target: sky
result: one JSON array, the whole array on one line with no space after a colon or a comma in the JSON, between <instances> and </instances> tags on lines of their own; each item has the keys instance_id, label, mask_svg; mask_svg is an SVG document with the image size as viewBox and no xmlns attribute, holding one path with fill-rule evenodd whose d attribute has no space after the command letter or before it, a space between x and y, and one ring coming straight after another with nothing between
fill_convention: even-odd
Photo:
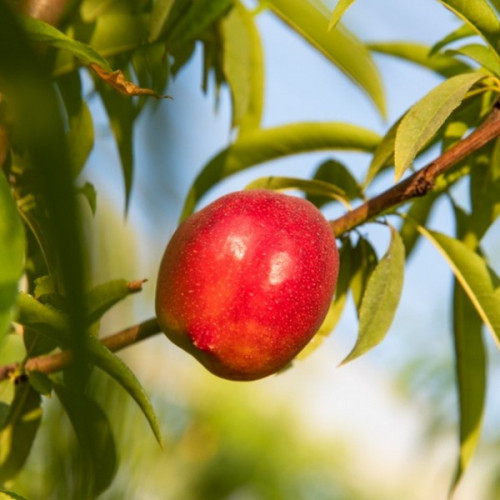
<instances>
[{"instance_id":1,"label":"sky","mask_svg":"<svg viewBox=\"0 0 500 500\"><path fill-rule=\"evenodd\" d=\"M400 308L386 340L369 354L345 367L336 368L355 342L357 325L352 303L336 331L319 350L287 373L254 385L272 397L288 393L291 384L295 390L291 405L312 431L325 432L330 429L351 434L354 443L363 443L359 459L378 473L406 475L418 471L440 471L445 479L452 472L455 455L453 436L447 436L442 447L436 445L430 452L430 463L422 465L417 450L427 412L432 412L432 379L452 375L451 336L448 305L445 301L451 287L451 274L440 256L429 245L421 245L407 269ZM215 112L213 95L204 96L200 90L201 58L199 52L168 89L173 98L141 116L136 139L136 177L127 224L123 225L119 216L114 219L122 240L136 238L137 256L129 269L137 274L134 278L150 277L152 284L133 311L140 320L153 315L152 294L155 273L165 245L176 226L183 200L196 174L211 157L228 144L230 137L230 101L227 92L222 93L219 107ZM382 133L412 104L440 81L432 74L387 57L375 56L387 90L388 120L382 120L364 94L309 46L270 15L263 12L257 20L265 50L266 78L264 127L305 120L342 121L367 127ZM431 44L457 26L457 20L437 1L359 0L347 11L344 22L363 41L411 40ZM97 186L100 206L123 207L122 186L116 151L103 122L98 127L101 137L91 157L86 173ZM270 174L308 176L329 153L317 153L287 159L250 170L222 183L203 199L204 204L228 192L243 188L251 179ZM413 402L397 397L398 383L394 380L409 367L420 364L422 372L412 388ZM490 349L493 363L497 368L492 373L486 427L493 431L500 413L491 388L499 379L499 354ZM367 167L368 156L336 152L335 156L361 172ZM432 221L433 226L451 234L453 229L448 208L443 205ZM486 239L490 253L499 252L500 227L497 223ZM466 499L481 471L477 470L467 479L458 499ZM388 237L378 229L366 228L383 252ZM436 412L453 413L455 401L437 401ZM434 486L422 481L422 499ZM384 457L383 467L377 467L380 456ZM176 347L162 347L170 352ZM125 314L123 327L130 316ZM498 259L493 264L499 269Z\"/></svg>"}]
</instances>

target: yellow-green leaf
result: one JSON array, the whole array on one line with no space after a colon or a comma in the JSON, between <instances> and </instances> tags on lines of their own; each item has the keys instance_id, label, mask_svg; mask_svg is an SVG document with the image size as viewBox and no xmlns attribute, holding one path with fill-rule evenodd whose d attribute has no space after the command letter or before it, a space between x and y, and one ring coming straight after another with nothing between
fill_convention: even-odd
<instances>
[{"instance_id":1,"label":"yellow-green leaf","mask_svg":"<svg viewBox=\"0 0 500 500\"><path fill-rule=\"evenodd\" d=\"M330 22L328 28L330 30L336 27L339 22L347 9L353 4L355 0L338 0L338 1L331 16Z\"/></svg>"},{"instance_id":2,"label":"yellow-green leaf","mask_svg":"<svg viewBox=\"0 0 500 500\"><path fill-rule=\"evenodd\" d=\"M396 132L395 147L395 175L397 181L403 174L412 163L416 156L432 138L450 115L461 103L471 87L484 77L484 73L474 72L452 77L436 87L413 106L403 118Z\"/></svg>"},{"instance_id":3,"label":"yellow-green leaf","mask_svg":"<svg viewBox=\"0 0 500 500\"><path fill-rule=\"evenodd\" d=\"M359 313L359 329L357 342L352 350L342 363L342 365L360 356L380 343L385 337L392 323L399 301L403 285L405 256L404 255L404 247L401 237L391 225L391 240L388 251L378 263L370 276L363 296Z\"/></svg>"}]
</instances>

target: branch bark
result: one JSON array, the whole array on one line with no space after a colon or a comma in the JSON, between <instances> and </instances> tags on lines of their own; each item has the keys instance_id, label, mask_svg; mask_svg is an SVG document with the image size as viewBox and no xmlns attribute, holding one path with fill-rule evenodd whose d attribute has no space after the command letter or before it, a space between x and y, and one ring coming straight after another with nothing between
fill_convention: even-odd
<instances>
[{"instance_id":1,"label":"branch bark","mask_svg":"<svg viewBox=\"0 0 500 500\"><path fill-rule=\"evenodd\" d=\"M333 231L338 236L392 209L410 199L424 195L432 189L438 177L456 164L494 139L500 136L500 101L498 101L490 114L480 126L467 137L448 150L441 156L411 176L377 196L337 219L330 222ZM10 378L15 378L31 371L38 371L48 374L62 370L71 364L74 355L69 351L63 351L58 353L28 359L24 364L16 363L0 367L0 381ZM114 352L137 343L161 332L160 328L156 319L152 318L102 339L104 345Z\"/></svg>"}]
</instances>

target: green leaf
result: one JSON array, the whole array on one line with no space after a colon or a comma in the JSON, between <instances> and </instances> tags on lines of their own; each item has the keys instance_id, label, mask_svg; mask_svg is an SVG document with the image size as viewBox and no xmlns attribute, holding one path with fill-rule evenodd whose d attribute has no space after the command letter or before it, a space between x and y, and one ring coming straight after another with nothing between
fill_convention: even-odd
<instances>
[{"instance_id":1,"label":"green leaf","mask_svg":"<svg viewBox=\"0 0 500 500\"><path fill-rule=\"evenodd\" d=\"M94 498L110 485L116 473L118 458L109 420L99 405L84 394L72 391L59 383L54 383L54 389L70 420L78 440L83 459L84 483L87 492L79 491L81 498Z\"/></svg>"},{"instance_id":2,"label":"green leaf","mask_svg":"<svg viewBox=\"0 0 500 500\"><path fill-rule=\"evenodd\" d=\"M9 327L12 316L13 308L16 301L18 283L24 268L25 238L23 227L7 181L4 175L0 172L0 345L2 344Z\"/></svg>"},{"instance_id":3,"label":"green leaf","mask_svg":"<svg viewBox=\"0 0 500 500\"><path fill-rule=\"evenodd\" d=\"M230 87L233 107L232 125L238 127L240 134L258 127L260 123L263 106L264 76L263 57L260 37L255 25L253 15L238 1L231 11L221 22L221 32L223 39L223 67L226 80Z\"/></svg>"},{"instance_id":4,"label":"green leaf","mask_svg":"<svg viewBox=\"0 0 500 500\"><path fill-rule=\"evenodd\" d=\"M71 337L69 334L69 322L67 316L61 312L47 305L42 304L30 295L21 292L18 296L17 301L17 315L15 320L22 325L30 328L56 342L59 346L68 347L71 343Z\"/></svg>"},{"instance_id":5,"label":"green leaf","mask_svg":"<svg viewBox=\"0 0 500 500\"><path fill-rule=\"evenodd\" d=\"M21 470L29 454L41 420L42 410L40 405L41 401L40 395L27 382L20 382L15 389L15 396L8 413L7 417L0 428L0 485L11 479Z\"/></svg>"},{"instance_id":6,"label":"green leaf","mask_svg":"<svg viewBox=\"0 0 500 500\"><path fill-rule=\"evenodd\" d=\"M149 32L150 30L149 39L150 42L156 40L160 35L170 14L175 3L175 0L158 0L154 2L151 14L150 25Z\"/></svg>"},{"instance_id":7,"label":"green leaf","mask_svg":"<svg viewBox=\"0 0 500 500\"><path fill-rule=\"evenodd\" d=\"M94 132L92 116L86 103L82 98L82 92L80 75L76 70L62 77L58 78L58 87L64 102L67 116L68 127L68 131L66 135L73 176L76 178L82 170L94 146Z\"/></svg>"},{"instance_id":8,"label":"green leaf","mask_svg":"<svg viewBox=\"0 0 500 500\"><path fill-rule=\"evenodd\" d=\"M404 246L401 238L393 227L389 225L391 232L391 241L388 251L378 263L370 276L363 296L359 313L359 326L358 339L353 349L341 363L344 364L360 356L380 343L386 335L392 323L399 301L402 289L404 272Z\"/></svg>"},{"instance_id":9,"label":"green leaf","mask_svg":"<svg viewBox=\"0 0 500 500\"><path fill-rule=\"evenodd\" d=\"M326 123L306 122L302 123L294 123L269 129L257 130L240 138L233 144L219 153L206 164L198 175L187 196L181 216L182 220L192 213L199 199L213 186L226 177L258 164L290 155L318 150L335 149L341 149L363 151L372 151L376 146L379 140L379 136L370 130L349 124L332 122Z\"/></svg>"},{"instance_id":10,"label":"green leaf","mask_svg":"<svg viewBox=\"0 0 500 500\"><path fill-rule=\"evenodd\" d=\"M112 70L109 64L97 51L87 44L72 39L54 27L44 22L31 17L24 17L20 19L22 27L31 40L37 42L68 51L80 60L86 65L94 63L108 70Z\"/></svg>"},{"instance_id":11,"label":"green leaf","mask_svg":"<svg viewBox=\"0 0 500 500\"><path fill-rule=\"evenodd\" d=\"M223 15L232 5L232 0L199 0L190 3L190 7L178 21L172 28L168 35L167 44L179 46L197 38L215 21Z\"/></svg>"},{"instance_id":12,"label":"green leaf","mask_svg":"<svg viewBox=\"0 0 500 500\"><path fill-rule=\"evenodd\" d=\"M11 491L8 491L0 488L0 500L29 500Z\"/></svg>"},{"instance_id":13,"label":"green leaf","mask_svg":"<svg viewBox=\"0 0 500 500\"><path fill-rule=\"evenodd\" d=\"M304 349L299 354L297 359L304 359L311 354L314 350L320 346L326 336L333 332L340 319L346 303L352 271L351 260L352 262L352 245L350 239L347 237L341 240L341 245L339 249L339 261L341 262L335 290L335 296L330 306L326 316L321 326L318 331Z\"/></svg>"},{"instance_id":14,"label":"green leaf","mask_svg":"<svg viewBox=\"0 0 500 500\"><path fill-rule=\"evenodd\" d=\"M358 85L370 98L384 117L385 115L385 97L381 77L370 53L362 42L341 25L331 31L327 31L330 15L327 8L319 2L312 2L301 0L267 0L266 5L293 29Z\"/></svg>"},{"instance_id":15,"label":"green leaf","mask_svg":"<svg viewBox=\"0 0 500 500\"><path fill-rule=\"evenodd\" d=\"M457 280L460 284L479 315L492 334L494 340L500 348L500 290L498 278L487 265L484 259L460 241L440 233L426 229L418 224L418 231L430 241L442 255L452 270Z\"/></svg>"},{"instance_id":16,"label":"green leaf","mask_svg":"<svg viewBox=\"0 0 500 500\"><path fill-rule=\"evenodd\" d=\"M142 290L143 281L130 282L123 279L117 279L102 284L95 287L87 293L85 299L87 310L87 323L91 324L98 320L110 309L117 303L131 294L136 293Z\"/></svg>"},{"instance_id":17,"label":"green leaf","mask_svg":"<svg viewBox=\"0 0 500 500\"><path fill-rule=\"evenodd\" d=\"M495 12L491 7L487 0L476 0L472 1L460 0L440 0L441 3L469 25L475 32L484 38L487 43L491 46L497 55L499 55L500 47L500 22Z\"/></svg>"},{"instance_id":18,"label":"green leaf","mask_svg":"<svg viewBox=\"0 0 500 500\"><path fill-rule=\"evenodd\" d=\"M486 354L482 336L482 322L463 290L455 279L453 297L453 322L454 344L456 364L456 373L458 393L460 422L460 448L456 472L452 485L452 490L456 487L462 475L469 463L477 446L481 431L486 389Z\"/></svg>"},{"instance_id":19,"label":"green leaf","mask_svg":"<svg viewBox=\"0 0 500 500\"><path fill-rule=\"evenodd\" d=\"M319 195L335 200L341 201L345 203L347 199L346 193L342 190L334 185L327 182L315 180L271 176L257 179L246 186L246 189L264 189L273 190L294 189L298 189L307 194Z\"/></svg>"},{"instance_id":20,"label":"green leaf","mask_svg":"<svg viewBox=\"0 0 500 500\"><path fill-rule=\"evenodd\" d=\"M484 77L484 73L474 72L455 76L440 84L414 105L403 118L396 132L395 149L395 172L396 180L400 179L404 172L412 163L416 156L431 139L451 114L460 104L471 87Z\"/></svg>"},{"instance_id":21,"label":"green leaf","mask_svg":"<svg viewBox=\"0 0 500 500\"><path fill-rule=\"evenodd\" d=\"M419 65L447 78L459 74L472 70L472 68L458 59L448 54L432 54L430 47L422 44L407 42L379 42L369 44L368 48L373 51L403 59Z\"/></svg>"},{"instance_id":22,"label":"green leaf","mask_svg":"<svg viewBox=\"0 0 500 500\"><path fill-rule=\"evenodd\" d=\"M458 28L450 33L433 45L429 54L433 55L437 54L440 50L451 43L455 42L455 41L474 36L477 34L469 24L463 24Z\"/></svg>"},{"instance_id":23,"label":"green leaf","mask_svg":"<svg viewBox=\"0 0 500 500\"><path fill-rule=\"evenodd\" d=\"M96 212L97 202L97 194L94 186L91 182L86 182L83 186L79 187L76 191L84 196L87 201L91 211L94 216Z\"/></svg>"},{"instance_id":24,"label":"green leaf","mask_svg":"<svg viewBox=\"0 0 500 500\"><path fill-rule=\"evenodd\" d=\"M408 260L414 249L420 235L414 222L410 221L414 221L421 225L425 225L428 219L437 197L431 192L425 196L415 199L411 205L407 213L410 220L405 219L400 230L400 234L404 243L406 259Z\"/></svg>"},{"instance_id":25,"label":"green leaf","mask_svg":"<svg viewBox=\"0 0 500 500\"><path fill-rule=\"evenodd\" d=\"M363 188L365 189L382 169L391 165L394 163L394 152L396 136L397 131L403 117L402 117L393 124L377 146L374 153L363 184Z\"/></svg>"},{"instance_id":26,"label":"green leaf","mask_svg":"<svg viewBox=\"0 0 500 500\"><path fill-rule=\"evenodd\" d=\"M333 185L344 192L348 200L351 200L363 197L362 189L358 182L352 175L348 168L347 168L341 163L335 160L327 160L321 164L313 175L313 179L319 181L323 181ZM332 199L328 197L317 195L308 195L307 199L312 202L318 207L320 207Z\"/></svg>"},{"instance_id":27,"label":"green leaf","mask_svg":"<svg viewBox=\"0 0 500 500\"><path fill-rule=\"evenodd\" d=\"M87 336L86 343L86 351L92 362L119 383L136 402L147 419L154 434L159 444L162 445L161 433L156 415L149 399L146 393L134 374L122 360L115 355L96 339Z\"/></svg>"},{"instance_id":28,"label":"green leaf","mask_svg":"<svg viewBox=\"0 0 500 500\"><path fill-rule=\"evenodd\" d=\"M458 48L448 50L447 53L462 55L467 57L476 62L495 76L500 77L500 59L493 51L490 47L478 44L470 44Z\"/></svg>"},{"instance_id":29,"label":"green leaf","mask_svg":"<svg viewBox=\"0 0 500 500\"><path fill-rule=\"evenodd\" d=\"M0 488L0 500L29 500L11 491L8 491Z\"/></svg>"},{"instance_id":30,"label":"green leaf","mask_svg":"<svg viewBox=\"0 0 500 500\"><path fill-rule=\"evenodd\" d=\"M128 210L133 179L134 167L134 145L133 141L134 121L136 117L136 112L133 100L129 96L124 96L102 83L99 82L100 96L109 117L110 123L117 145L120 158L125 191L125 211Z\"/></svg>"},{"instance_id":31,"label":"green leaf","mask_svg":"<svg viewBox=\"0 0 500 500\"><path fill-rule=\"evenodd\" d=\"M338 0L338 1L333 11L328 28L330 31L337 26L345 12L354 2L356 0Z\"/></svg>"},{"instance_id":32,"label":"green leaf","mask_svg":"<svg viewBox=\"0 0 500 500\"><path fill-rule=\"evenodd\" d=\"M470 232L474 233L479 242L494 222L495 222L500 215L500 197L498 194L500 191L500 141L498 138L494 143L486 147L471 158L470 180L469 187L470 191L471 213L471 217Z\"/></svg>"},{"instance_id":33,"label":"green leaf","mask_svg":"<svg viewBox=\"0 0 500 500\"><path fill-rule=\"evenodd\" d=\"M359 316L363 297L370 277L377 265L378 259L375 250L366 238L360 237L352 252L352 272L350 286L354 302Z\"/></svg>"}]
</instances>

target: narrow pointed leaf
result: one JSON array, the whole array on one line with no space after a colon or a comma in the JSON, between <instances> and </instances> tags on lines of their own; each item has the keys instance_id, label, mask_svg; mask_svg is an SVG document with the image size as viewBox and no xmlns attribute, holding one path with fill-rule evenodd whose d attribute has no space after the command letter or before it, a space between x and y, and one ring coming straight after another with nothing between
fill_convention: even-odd
<instances>
[{"instance_id":1,"label":"narrow pointed leaf","mask_svg":"<svg viewBox=\"0 0 500 500\"><path fill-rule=\"evenodd\" d=\"M31 40L68 51L86 65L93 63L97 64L109 70L111 69L108 62L93 48L89 45L72 39L54 27L40 20L30 17L24 17L20 19L23 28Z\"/></svg>"},{"instance_id":2,"label":"narrow pointed leaf","mask_svg":"<svg viewBox=\"0 0 500 500\"><path fill-rule=\"evenodd\" d=\"M395 172L396 180L400 179L403 174L413 161L422 148L428 143L450 115L460 104L471 87L484 77L483 73L475 72L460 75L450 78L435 88L413 106L403 118L396 132L395 149Z\"/></svg>"},{"instance_id":3,"label":"narrow pointed leaf","mask_svg":"<svg viewBox=\"0 0 500 500\"><path fill-rule=\"evenodd\" d=\"M59 383L54 383L53 387L70 420L78 440L83 460L83 467L85 471L85 485L89 497L95 497L109 486L116 473L118 458L110 423L106 415L99 405L83 393L74 392ZM79 492L83 498L83 492Z\"/></svg>"},{"instance_id":4,"label":"narrow pointed leaf","mask_svg":"<svg viewBox=\"0 0 500 500\"><path fill-rule=\"evenodd\" d=\"M376 267L378 261L376 253L369 241L361 237L352 252L352 257L353 265L350 287L352 295L358 315L359 316L363 297L366 290L367 284L372 273Z\"/></svg>"},{"instance_id":5,"label":"narrow pointed leaf","mask_svg":"<svg viewBox=\"0 0 500 500\"><path fill-rule=\"evenodd\" d=\"M480 318L463 290L455 280L453 296L453 324L456 376L458 393L460 424L460 448L456 472L452 485L452 491L456 487L471 459L477 446L481 432L486 390L486 354L482 336L482 322Z\"/></svg>"},{"instance_id":6,"label":"narrow pointed leaf","mask_svg":"<svg viewBox=\"0 0 500 500\"><path fill-rule=\"evenodd\" d=\"M433 71L438 74L448 78L471 70L471 67L450 54L431 54L431 50L429 46L421 44L409 42L380 42L376 43L372 43L368 45L369 49L376 52L400 58L418 65Z\"/></svg>"},{"instance_id":7,"label":"narrow pointed leaf","mask_svg":"<svg viewBox=\"0 0 500 500\"><path fill-rule=\"evenodd\" d=\"M0 500L29 500L24 497L18 494L11 491L3 490L5 489L0 488Z\"/></svg>"},{"instance_id":8,"label":"narrow pointed leaf","mask_svg":"<svg viewBox=\"0 0 500 500\"><path fill-rule=\"evenodd\" d=\"M136 402L147 419L154 434L159 444L162 445L162 439L158 421L151 403L146 393L137 379L135 375L125 363L120 358L115 355L96 339L88 337L86 344L86 350L92 362L118 382Z\"/></svg>"},{"instance_id":9,"label":"narrow pointed leaf","mask_svg":"<svg viewBox=\"0 0 500 500\"><path fill-rule=\"evenodd\" d=\"M307 194L320 195L328 198L332 200L338 200L346 203L348 198L346 193L342 189L338 188L334 185L327 182L315 180L271 176L257 179L246 186L246 189L267 189L271 190L294 189L300 190Z\"/></svg>"},{"instance_id":10,"label":"narrow pointed leaf","mask_svg":"<svg viewBox=\"0 0 500 500\"><path fill-rule=\"evenodd\" d=\"M350 78L371 98L381 114L385 117L385 100L383 87L380 75L370 53L362 42L342 26L338 27L328 32L329 14L328 9L319 2L310 2L302 0L267 0L266 5L315 48L326 57Z\"/></svg>"},{"instance_id":11,"label":"narrow pointed leaf","mask_svg":"<svg viewBox=\"0 0 500 500\"><path fill-rule=\"evenodd\" d=\"M380 343L385 337L392 323L399 302L403 284L405 258L404 253L404 246L401 238L395 229L391 225L391 241L388 251L378 263L370 276L363 296L359 313L359 329L357 342L352 350L342 363L342 365L362 355Z\"/></svg>"},{"instance_id":12,"label":"narrow pointed leaf","mask_svg":"<svg viewBox=\"0 0 500 500\"><path fill-rule=\"evenodd\" d=\"M447 53L462 55L467 57L480 64L485 69L492 73L495 77L500 77L500 59L496 53L488 46L477 44L471 44L447 51Z\"/></svg>"},{"instance_id":13,"label":"narrow pointed leaf","mask_svg":"<svg viewBox=\"0 0 500 500\"><path fill-rule=\"evenodd\" d=\"M333 185L344 192L348 200L352 200L363 197L362 189L358 182L347 168L341 163L335 160L327 160L320 165L313 176L313 180L326 182ZM307 199L319 207L331 200L327 197L316 195L308 195Z\"/></svg>"},{"instance_id":14,"label":"narrow pointed leaf","mask_svg":"<svg viewBox=\"0 0 500 500\"><path fill-rule=\"evenodd\" d=\"M22 468L28 456L40 424L42 412L40 394L33 389L30 384L24 381L16 386L14 400L10 406L8 415L0 427L0 484L4 483L8 480L13 478Z\"/></svg>"},{"instance_id":15,"label":"narrow pointed leaf","mask_svg":"<svg viewBox=\"0 0 500 500\"><path fill-rule=\"evenodd\" d=\"M484 259L460 241L440 233L429 230L419 225L418 230L424 236L436 247L449 265L474 307L476 311L490 331L496 344L500 349L500 289L498 277L488 267Z\"/></svg>"},{"instance_id":16,"label":"narrow pointed leaf","mask_svg":"<svg viewBox=\"0 0 500 500\"><path fill-rule=\"evenodd\" d=\"M500 21L498 16L490 5L487 0L476 0L472 1L458 0L440 0L441 3L464 21L478 34L484 38L493 49L497 55L500 54Z\"/></svg>"},{"instance_id":17,"label":"narrow pointed leaf","mask_svg":"<svg viewBox=\"0 0 500 500\"><path fill-rule=\"evenodd\" d=\"M219 153L205 165L192 186L187 196L181 218L183 219L192 213L199 199L213 186L225 178L229 176L261 163L295 154L321 150L334 150L339 149L372 152L379 140L379 136L370 130L353 125L335 122L311 123L306 122L286 125L268 129L258 130L241 137L233 144Z\"/></svg>"},{"instance_id":18,"label":"narrow pointed leaf","mask_svg":"<svg viewBox=\"0 0 500 500\"><path fill-rule=\"evenodd\" d=\"M355 0L338 0L331 17L329 24L328 29L331 30L335 28L348 8L353 4Z\"/></svg>"},{"instance_id":19,"label":"narrow pointed leaf","mask_svg":"<svg viewBox=\"0 0 500 500\"><path fill-rule=\"evenodd\" d=\"M224 41L223 48L223 67L226 79L230 87L233 106L233 126L239 127L239 133L242 134L259 126L263 107L264 73L262 47L259 34L255 25L254 17L241 3L237 2L229 14L221 22L221 33Z\"/></svg>"},{"instance_id":20,"label":"narrow pointed leaf","mask_svg":"<svg viewBox=\"0 0 500 500\"><path fill-rule=\"evenodd\" d=\"M25 237L21 220L17 211L16 204L13 198L7 181L3 173L0 173L0 346L8 330L17 295L18 282L20 278L24 267Z\"/></svg>"},{"instance_id":21,"label":"narrow pointed leaf","mask_svg":"<svg viewBox=\"0 0 500 500\"><path fill-rule=\"evenodd\" d=\"M471 37L476 35L476 31L468 24L463 24L458 28L445 36L431 47L431 55L437 54L441 49L454 42L466 38Z\"/></svg>"}]
</instances>

